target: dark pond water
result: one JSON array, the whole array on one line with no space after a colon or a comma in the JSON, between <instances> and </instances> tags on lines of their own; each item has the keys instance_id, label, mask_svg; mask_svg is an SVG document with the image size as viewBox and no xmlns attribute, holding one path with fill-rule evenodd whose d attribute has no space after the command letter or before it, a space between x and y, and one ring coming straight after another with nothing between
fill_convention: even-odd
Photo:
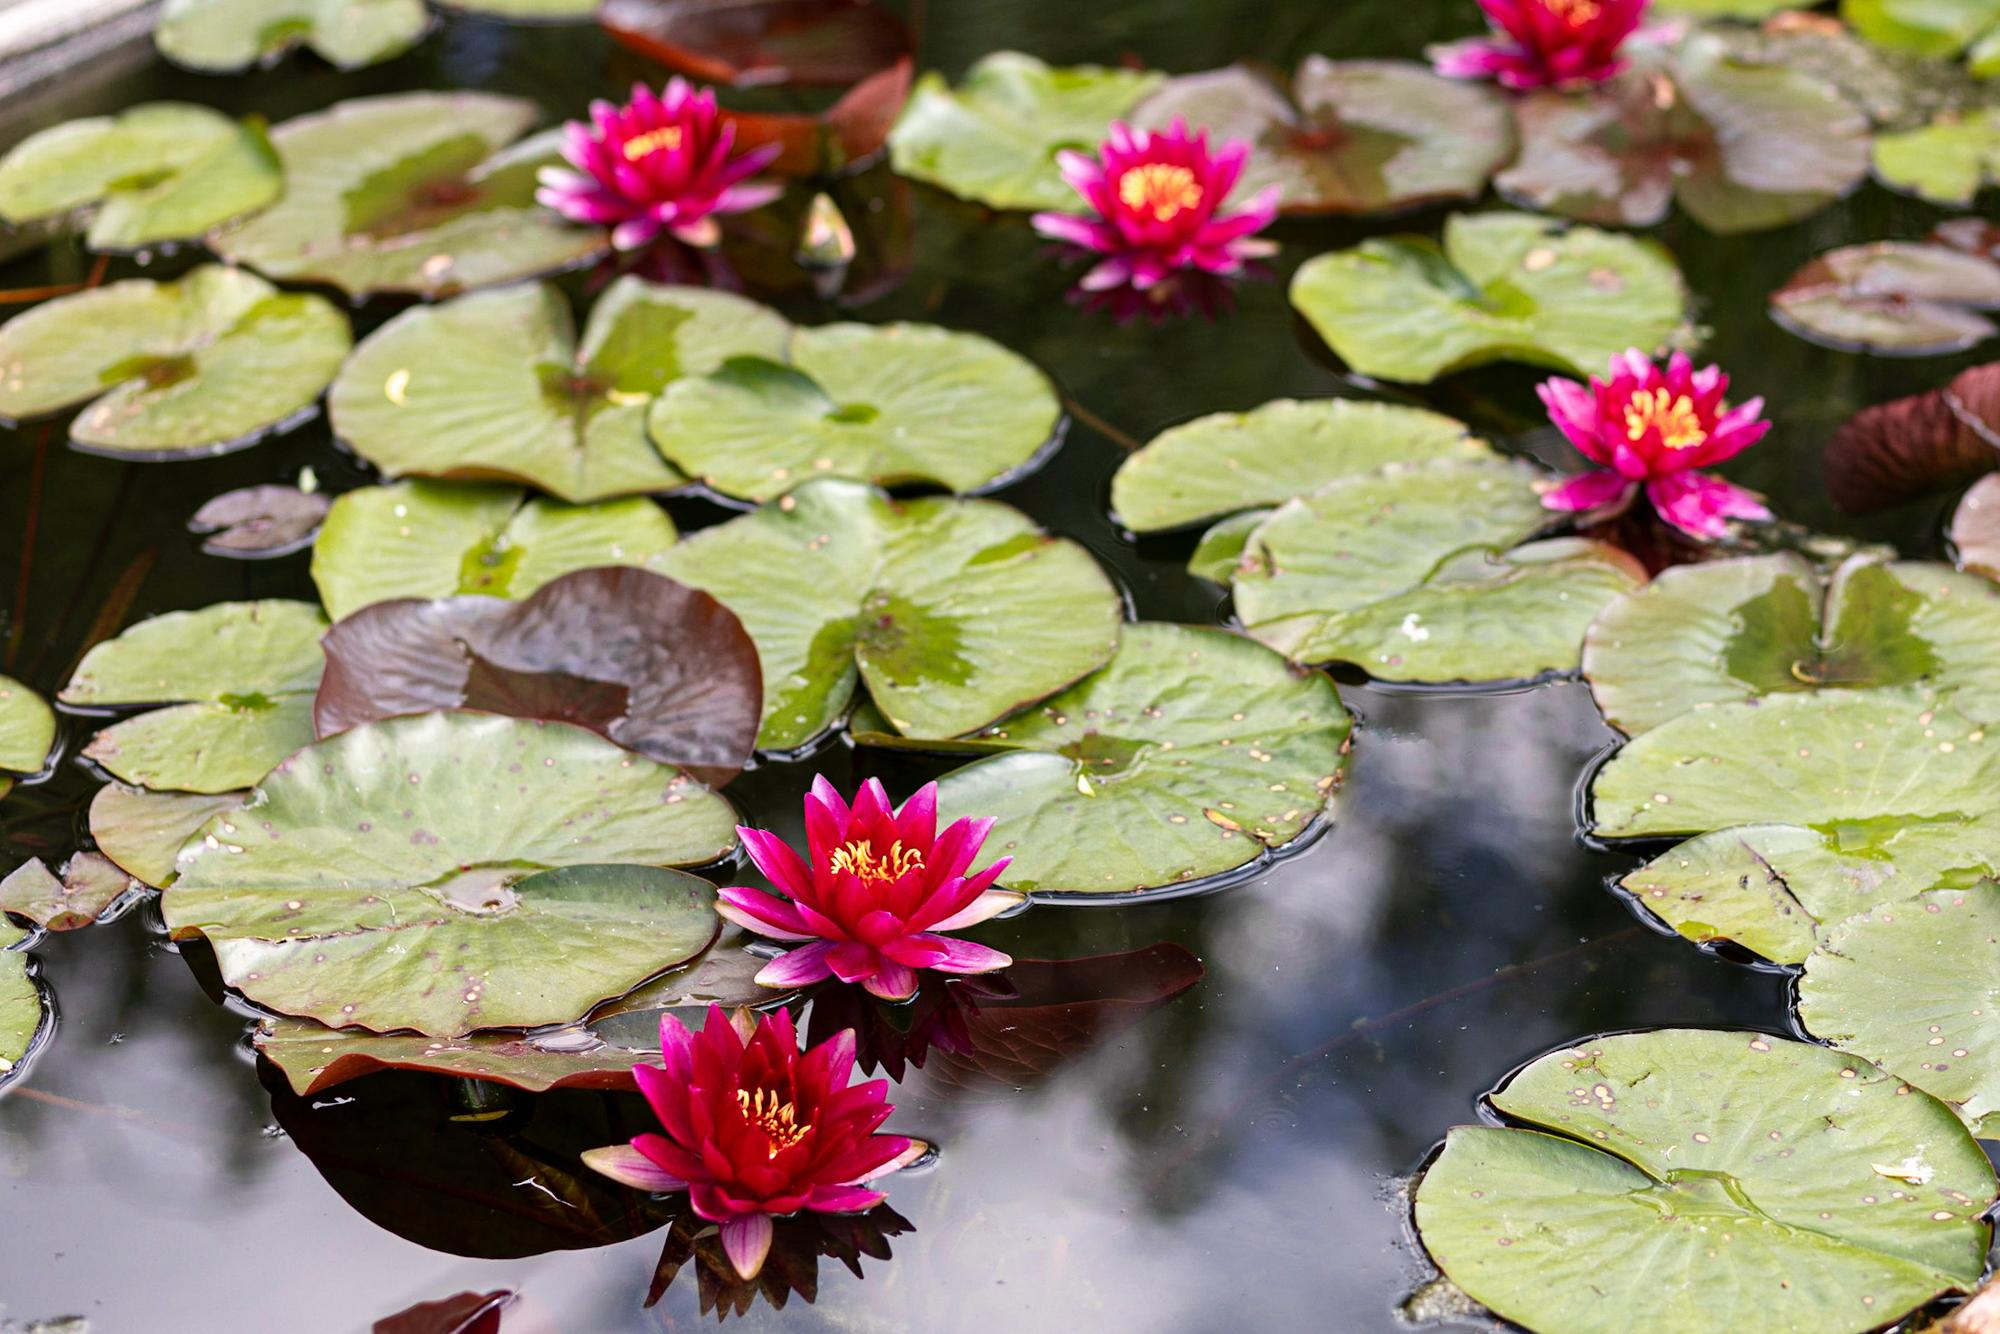
<instances>
[{"instance_id":1,"label":"dark pond water","mask_svg":"<svg viewBox=\"0 0 2000 1334\"><path fill-rule=\"evenodd\" d=\"M942 1142L941 1166L894 1181L890 1203L910 1226L860 1280L822 1260L815 1303L750 1309L749 1326L860 1329L1385 1329L1427 1267L1408 1236L1400 1181L1511 1067L1590 1031L1676 1024L1786 1025L1787 979L1716 959L1644 928L1605 885L1632 861L1583 848L1575 836L1577 783L1612 738L1579 685L1474 698L1343 689L1363 723L1337 827L1302 854L1221 894L1110 909L1037 908L984 937L1021 958L1076 959L1178 942L1208 970L1196 988L1066 1056L1055 1030L1025 1035L1018 1079L971 1080L936 1062L901 1082L895 1126ZM666 1233L566 1189L575 1149L615 1138L637 1104L597 1094L550 1095L491 1121L464 1121L444 1081L379 1075L304 1101L270 1092L246 1052L243 1028L144 911L40 946L60 1022L28 1078L0 1103L0 1303L14 1320L83 1314L96 1332L351 1331L415 1302L467 1289L520 1291L507 1332L681 1329L703 1320L692 1266L650 1312L641 1308ZM184 521L210 495L312 469L336 491L366 480L318 424L237 457L135 466L42 446L34 430L0 442L0 573L6 669L53 695L86 644L141 616L228 599L313 595L303 556L256 564L203 556ZM1141 439L1185 417L1290 396L1362 393L1312 349L1275 283L1249 286L1222 322L1120 327L1063 304L1064 281L1024 222L915 188L915 273L854 317L919 319L984 332L1035 359L1110 430ZM1766 320L1763 296L1809 256L1842 241L1922 234L1931 211L1872 189L1796 228L1725 242L1681 222L1664 229L1715 331L1707 350L1772 407L1774 436L1730 470L1801 522L1934 554L1943 500L1855 524L1826 505L1816 460L1827 433L1858 406L1942 383L1965 362L1882 362L1810 348ZM1173 71L1248 56L1288 66L1307 53L1402 56L1473 27L1470 2L958 0L929 6L921 64L956 74L986 50L1015 46L1057 62L1135 58ZM0 148L46 123L163 96L282 118L349 95L416 87L474 87L529 94L559 116L645 72L595 34L452 22L409 58L349 77L301 60L245 79L194 80L137 53L0 117ZM1140 617L1204 622L1221 614L1217 591L1183 575L1184 546L1125 542L1104 513L1119 441L1080 420L1052 464L1002 496L1090 549L1125 582ZM61 856L80 843L93 777L72 761L0 810L8 859ZM1419 398L1523 449L1551 451L1524 369L1460 375ZM764 768L730 790L754 819L790 828L806 769ZM916 763L832 750L815 762L844 784L877 771L900 793L925 776ZM1285 226L1279 272L1366 231L1356 223ZM7 264L0 286L79 277L88 259L61 247ZM1138 994L1153 983L1142 956L1094 979ZM809 323L840 312L794 298L786 312ZM675 511L689 527L723 515L691 503Z\"/></svg>"}]
</instances>

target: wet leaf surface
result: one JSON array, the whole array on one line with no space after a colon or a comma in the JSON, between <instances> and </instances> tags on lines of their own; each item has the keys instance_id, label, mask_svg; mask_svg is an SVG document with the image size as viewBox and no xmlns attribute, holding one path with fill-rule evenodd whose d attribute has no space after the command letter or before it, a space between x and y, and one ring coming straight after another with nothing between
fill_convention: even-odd
<instances>
[{"instance_id":1,"label":"wet leaf surface","mask_svg":"<svg viewBox=\"0 0 2000 1334\"><path fill-rule=\"evenodd\" d=\"M869 0L607 0L599 18L618 43L695 80L744 87L794 84L846 86L860 82L912 54L910 34L897 16Z\"/></svg>"},{"instance_id":2,"label":"wet leaf surface","mask_svg":"<svg viewBox=\"0 0 2000 1334\"><path fill-rule=\"evenodd\" d=\"M1890 187L1936 203L1969 206L1983 187L2000 183L2000 107L1991 107L1962 114L1946 113L1920 129L1878 136L1874 144L1874 165L1876 177Z\"/></svg>"},{"instance_id":3,"label":"wet leaf surface","mask_svg":"<svg viewBox=\"0 0 2000 1334\"><path fill-rule=\"evenodd\" d=\"M0 769L19 774L35 774L45 766L56 738L56 718L48 704L25 684L10 677L0 676ZM0 796L11 784L0 778Z\"/></svg>"},{"instance_id":4,"label":"wet leaf surface","mask_svg":"<svg viewBox=\"0 0 2000 1334\"><path fill-rule=\"evenodd\" d=\"M247 558L274 558L293 553L311 544L332 501L328 496L291 486L266 484L243 488L218 495L199 508L189 521L190 531L206 536L201 548L206 554Z\"/></svg>"},{"instance_id":5,"label":"wet leaf surface","mask_svg":"<svg viewBox=\"0 0 2000 1334\"><path fill-rule=\"evenodd\" d=\"M208 73L231 73L274 62L301 45L340 69L354 69L388 60L414 46L427 33L431 20L420 0L166 0L154 37L160 53L178 65Z\"/></svg>"},{"instance_id":6,"label":"wet leaf surface","mask_svg":"<svg viewBox=\"0 0 2000 1334\"><path fill-rule=\"evenodd\" d=\"M152 791L116 782L99 789L92 800L89 813L90 833L99 851L135 880L156 888L166 885L177 872L177 857L183 846L217 815L240 807L248 795L242 791L207 794Z\"/></svg>"},{"instance_id":7,"label":"wet leaf surface","mask_svg":"<svg viewBox=\"0 0 2000 1334\"><path fill-rule=\"evenodd\" d=\"M1992 579L2000 579L2000 475L1990 475L1977 481L1960 501L1951 523L1950 536L1960 567Z\"/></svg>"},{"instance_id":8,"label":"wet leaf surface","mask_svg":"<svg viewBox=\"0 0 2000 1334\"><path fill-rule=\"evenodd\" d=\"M29 860L0 881L0 907L51 931L70 931L93 925L110 906L138 884L99 852L78 852L61 867L60 879L39 860Z\"/></svg>"},{"instance_id":9,"label":"wet leaf surface","mask_svg":"<svg viewBox=\"0 0 2000 1334\"><path fill-rule=\"evenodd\" d=\"M1880 242L1832 249L1804 267L1770 297L1773 319L1798 336L1833 349L1902 356L1943 355L1971 348L1996 333L1995 323L1980 311L2000 308L2000 263L1942 245L1904 242Z\"/></svg>"}]
</instances>

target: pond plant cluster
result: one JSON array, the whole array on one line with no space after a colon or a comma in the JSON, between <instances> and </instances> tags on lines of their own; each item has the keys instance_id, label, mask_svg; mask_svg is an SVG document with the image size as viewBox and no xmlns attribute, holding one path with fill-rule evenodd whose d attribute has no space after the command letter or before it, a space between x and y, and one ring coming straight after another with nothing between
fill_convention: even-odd
<instances>
[{"instance_id":1,"label":"pond plant cluster","mask_svg":"<svg viewBox=\"0 0 2000 1334\"><path fill-rule=\"evenodd\" d=\"M1479 0L1491 30L1410 61L1310 57L1294 72L1051 66L1015 51L915 77L901 21L867 4L749 5L725 32L696 5L607 7L615 35L677 71L585 109L449 89L355 97L273 124L166 101L42 129L0 158L0 216L113 256L208 252L173 278L92 276L0 324L0 416L54 425L77 451L154 464L250 449L320 414L376 480L329 497L311 483L230 493L196 516L217 558L309 552L316 600L222 601L107 628L51 691L0 677L0 790L79 762L101 774L84 851L0 880L0 1082L27 1079L52 1026L34 947L144 903L257 1020L255 1049L301 1095L387 1068L493 1086L637 1090L647 1128L579 1151L576 1164L671 1209L667 1276L706 1246L704 1278L741 1312L774 1253L887 1258L895 1177L936 1147L893 1130L886 1084L851 1076L965 1046L964 1020L1017 966L977 936L993 917L1226 888L1302 847L1334 819L1355 736L1329 667L1384 683L1468 693L1580 675L1622 743L1588 778L1582 833L1647 858L1617 888L1646 919L1738 962L1795 970L1797 1037L1678 1028L1588 1037L1517 1070L1421 1169L1410 1189L1414 1235L1450 1285L1497 1317L1549 1334L1645 1328L1869 1331L1976 1290L1988 1265L2000 1095L2000 492L1976 484L1953 525L1958 567L1810 534L1716 471L1770 430L1752 366L1709 366L1676 258L1636 229L1679 209L1712 234L1747 233L1808 218L1865 180L1967 210L2000 171L2000 5L1848 0L1838 16L1750 0ZM1033 473L1063 444L1071 407L1044 369L987 337L926 323L793 323L724 262L748 245L826 293L876 279L835 187L884 153L895 175L1025 219L1077 273L1072 319L1227 318L1232 284L1267 281L1281 219L1458 204L1438 233L1378 237L1306 258L1289 285L1301 321L1372 395L1277 402L1174 424L1123 460L1108 501L1127 534L1189 534L1188 576L1227 592L1227 625L1137 621L1091 550L986 494ZM1772 318L1799 338L1886 355L1961 352L1996 334L2000 232L1972 211L1923 241L1878 240L1828 251L1770 297ZM156 39L166 59L215 73L289 57L357 68L408 50L433 20L416 0L169 0ZM1860 419L1829 449L1860 487L1943 488L2000 463L2000 382L1990 367ZM906 794L812 782L799 840L741 821L729 787L747 769L840 746L949 756L938 781ZM1547 423L1576 456L1561 474L1397 393L1496 360L1541 366ZM841 89L824 111L732 112L714 90L779 82ZM590 21L593 3L485 0L460 6L504 22ZM731 516L682 533L659 497L710 501ZM402 306L357 340L344 302ZM1199 985L1184 951L1153 1000ZM581 310L552 275L591 270Z\"/></svg>"}]
</instances>

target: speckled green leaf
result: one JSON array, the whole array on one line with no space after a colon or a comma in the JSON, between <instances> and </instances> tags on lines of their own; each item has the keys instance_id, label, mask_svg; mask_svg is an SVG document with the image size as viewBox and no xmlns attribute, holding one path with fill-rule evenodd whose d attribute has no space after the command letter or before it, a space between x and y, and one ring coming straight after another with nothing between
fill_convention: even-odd
<instances>
[{"instance_id":1,"label":"speckled green leaf","mask_svg":"<svg viewBox=\"0 0 2000 1334\"><path fill-rule=\"evenodd\" d=\"M653 395L679 378L709 372L733 356L779 355L791 326L775 312L738 296L696 288L663 286L627 276L612 285L596 303L579 342L566 296L549 284L470 294L440 305L413 307L360 343L331 389L328 406L337 435L388 476L501 479L532 484L574 503L665 490L685 484L686 476L664 462L645 437L646 405Z\"/></svg>"},{"instance_id":2,"label":"speckled green leaf","mask_svg":"<svg viewBox=\"0 0 2000 1334\"><path fill-rule=\"evenodd\" d=\"M1610 357L1633 346L1649 351L1672 339L1684 319L1685 287L1670 257L1650 242L1584 227L1570 227L1528 214L1498 212L1449 218L1442 248L1424 237L1373 238L1354 249L1321 255L1300 266L1291 285L1292 302L1339 356L1360 374L1420 383L1483 362L1509 358L1578 373L1601 371Z\"/></svg>"},{"instance_id":3,"label":"speckled green leaf","mask_svg":"<svg viewBox=\"0 0 2000 1334\"><path fill-rule=\"evenodd\" d=\"M1970 205L1983 187L2000 182L2000 107L1990 107L1961 114L1949 113L1916 130L1878 135L1874 144L1874 167L1877 178L1892 188L1941 204Z\"/></svg>"},{"instance_id":4,"label":"speckled green leaf","mask_svg":"<svg viewBox=\"0 0 2000 1334\"><path fill-rule=\"evenodd\" d=\"M1927 56L1951 56L1988 37L2000 27L2000 0L1842 0L1841 15L1866 39L1879 45Z\"/></svg>"},{"instance_id":5,"label":"speckled green leaf","mask_svg":"<svg viewBox=\"0 0 2000 1334\"><path fill-rule=\"evenodd\" d=\"M533 103L476 92L418 92L354 99L283 123L270 136L285 169L286 193L276 206L216 234L210 242L224 257L283 280L327 283L355 295L394 291L434 297L573 267L606 248L602 230L572 226L533 201L537 168L556 159L557 144L546 135L515 143L540 115Z\"/></svg>"},{"instance_id":6,"label":"speckled green leaf","mask_svg":"<svg viewBox=\"0 0 2000 1334\"><path fill-rule=\"evenodd\" d=\"M674 544L677 532L657 503L641 498L574 506L540 497L530 500L513 487L409 481L348 492L334 502L314 547L311 570L323 602L336 620L368 604L393 598L432 598L468 594L522 598L561 574L597 565L637 565Z\"/></svg>"},{"instance_id":7,"label":"speckled green leaf","mask_svg":"<svg viewBox=\"0 0 2000 1334\"><path fill-rule=\"evenodd\" d=\"M713 892L708 883L664 867L712 862L735 846L730 804L685 776L578 728L469 713L433 713L363 725L305 750L264 779L243 809L215 817L162 900L166 922L176 936L203 935L212 943L224 981L260 1004L321 1023L454 1037L485 1027L526 1027L566 1022L704 949L714 937Z\"/></svg>"},{"instance_id":8,"label":"speckled green leaf","mask_svg":"<svg viewBox=\"0 0 2000 1334\"><path fill-rule=\"evenodd\" d=\"M26 954L9 949L0 952L0 1087L4 1085L21 1067L48 1016L40 988L29 972L29 960ZM6 936L11 929L0 920L0 937Z\"/></svg>"},{"instance_id":9,"label":"speckled green leaf","mask_svg":"<svg viewBox=\"0 0 2000 1334\"><path fill-rule=\"evenodd\" d=\"M765 718L758 745L772 751L792 751L812 741L845 715L858 679L895 727L912 737L957 737L1065 687L1108 661L1119 639L1119 596L1085 549L1047 535L1016 510L994 502L927 498L898 503L859 482L814 481L742 518L702 531L648 562L649 568L714 595L737 614L758 646L764 674Z\"/></svg>"},{"instance_id":10,"label":"speckled green leaf","mask_svg":"<svg viewBox=\"0 0 2000 1334\"><path fill-rule=\"evenodd\" d=\"M430 19L420 0L167 0L154 35L160 53L177 64L210 73L229 73L273 62L301 44L341 69L355 69L392 58L416 44L428 29Z\"/></svg>"},{"instance_id":11,"label":"speckled green leaf","mask_svg":"<svg viewBox=\"0 0 2000 1334\"><path fill-rule=\"evenodd\" d=\"M99 850L122 870L145 885L159 887L169 883L177 870L176 859L183 846L216 815L240 807L247 798L245 791L210 794L153 791L114 782L100 789L91 802L89 815L90 833Z\"/></svg>"},{"instance_id":12,"label":"speckled green leaf","mask_svg":"<svg viewBox=\"0 0 2000 1334\"><path fill-rule=\"evenodd\" d=\"M1080 210L1084 203L1062 179L1054 157L1063 148L1094 153L1113 120L1123 119L1162 79L1155 73L1092 66L1050 67L1030 56L1003 50L980 59L956 89L933 71L918 80L889 138L894 171L997 208Z\"/></svg>"},{"instance_id":13,"label":"speckled green leaf","mask_svg":"<svg viewBox=\"0 0 2000 1334\"><path fill-rule=\"evenodd\" d=\"M1943 355L1971 348L1997 332L1994 322L1980 311L2000 309L2000 265L1983 256L1932 243L1881 242L1836 248L1812 260L1770 296L1772 319L1798 336L1833 349L1905 356Z\"/></svg>"},{"instance_id":14,"label":"speckled green leaf","mask_svg":"<svg viewBox=\"0 0 2000 1334\"><path fill-rule=\"evenodd\" d=\"M1219 629L1144 622L1126 627L1118 654L1107 668L1043 704L983 729L974 739L1007 750L952 772L939 781L941 818L992 816L998 821L985 846L987 858L1012 857L1003 884L1042 896L1094 896L1182 886L1244 867L1295 840L1319 819L1340 785L1350 723L1332 683L1323 674L1298 670L1255 642Z\"/></svg>"},{"instance_id":15,"label":"speckled green leaf","mask_svg":"<svg viewBox=\"0 0 2000 1334\"><path fill-rule=\"evenodd\" d=\"M0 675L0 770L32 775L44 768L55 739L56 723L53 712L45 701L21 682Z\"/></svg>"},{"instance_id":16,"label":"speckled green leaf","mask_svg":"<svg viewBox=\"0 0 2000 1334\"><path fill-rule=\"evenodd\" d=\"M1032 364L985 337L917 324L864 325L848 323L798 330L790 337L787 366L770 357L745 357L709 374L670 383L649 411L648 428L660 452L673 464L721 493L762 501L781 494L804 478L827 475L887 485L928 481L961 493L995 485L1021 472L1052 439L1061 414L1053 386Z\"/></svg>"},{"instance_id":17,"label":"speckled green leaf","mask_svg":"<svg viewBox=\"0 0 2000 1334\"><path fill-rule=\"evenodd\" d=\"M1838 1051L1749 1033L1670 1029L1598 1038L1534 1061L1492 1097L1500 1111L1532 1128L1456 1127L1416 1189L1415 1218L1424 1245L1451 1281L1498 1315L1545 1334L1703 1334L1753 1325L1772 1334L1859 1334L1893 1322L1938 1294L1971 1288L1981 1276L1991 1229L1978 1215L1996 1196L1992 1166L1946 1107Z\"/></svg>"},{"instance_id":18,"label":"speckled green leaf","mask_svg":"<svg viewBox=\"0 0 2000 1334\"><path fill-rule=\"evenodd\" d=\"M304 418L330 381L352 343L346 317L321 296L281 292L249 272L207 264L174 282L132 279L63 296L31 308L0 327L0 416L17 421L88 403L69 426L72 444L85 451L139 459L191 458L241 449Z\"/></svg>"}]
</instances>

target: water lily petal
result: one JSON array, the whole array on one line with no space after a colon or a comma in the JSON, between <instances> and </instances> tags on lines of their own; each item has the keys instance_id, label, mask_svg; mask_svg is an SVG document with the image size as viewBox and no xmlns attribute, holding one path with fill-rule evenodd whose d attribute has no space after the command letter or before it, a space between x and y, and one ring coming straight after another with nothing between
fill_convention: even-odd
<instances>
[{"instance_id":1,"label":"water lily petal","mask_svg":"<svg viewBox=\"0 0 2000 1334\"><path fill-rule=\"evenodd\" d=\"M1729 518L1770 519L1771 513L1754 493L1706 473L1684 472L1654 480L1647 484L1647 494L1655 509L1666 522L1697 538L1712 539L1727 535Z\"/></svg>"},{"instance_id":2,"label":"water lily petal","mask_svg":"<svg viewBox=\"0 0 2000 1334\"><path fill-rule=\"evenodd\" d=\"M604 1176L634 1189L661 1194L687 1189L687 1181L666 1171L629 1144L605 1146L584 1151L580 1156L586 1166Z\"/></svg>"},{"instance_id":3,"label":"water lily petal","mask_svg":"<svg viewBox=\"0 0 2000 1334\"><path fill-rule=\"evenodd\" d=\"M911 926L934 932L951 932L975 925L1018 907L1027 901L1027 895L1011 890L989 889L983 891L967 905L949 916L933 923L920 923L913 918Z\"/></svg>"},{"instance_id":4,"label":"water lily petal","mask_svg":"<svg viewBox=\"0 0 2000 1334\"><path fill-rule=\"evenodd\" d=\"M863 987L872 994L889 1001L901 1001L909 999L915 995L917 988L916 973L906 965L883 958L874 972L863 980Z\"/></svg>"},{"instance_id":5,"label":"water lily petal","mask_svg":"<svg viewBox=\"0 0 2000 1334\"><path fill-rule=\"evenodd\" d=\"M758 985L777 988L788 988L808 985L826 978L832 974L827 955L836 947L833 942L818 941L787 952L773 960L757 973L754 980Z\"/></svg>"},{"instance_id":6,"label":"water lily petal","mask_svg":"<svg viewBox=\"0 0 2000 1334\"><path fill-rule=\"evenodd\" d=\"M771 1216L759 1213L730 1218L720 1224L720 1237L724 1250L737 1274L745 1282L755 1279L760 1272L771 1247L774 1231Z\"/></svg>"},{"instance_id":7,"label":"water lily petal","mask_svg":"<svg viewBox=\"0 0 2000 1334\"><path fill-rule=\"evenodd\" d=\"M817 939L817 934L809 929L793 905L764 892L746 887L727 887L718 891L716 912L725 919L755 933L772 939L802 941Z\"/></svg>"}]
</instances>

